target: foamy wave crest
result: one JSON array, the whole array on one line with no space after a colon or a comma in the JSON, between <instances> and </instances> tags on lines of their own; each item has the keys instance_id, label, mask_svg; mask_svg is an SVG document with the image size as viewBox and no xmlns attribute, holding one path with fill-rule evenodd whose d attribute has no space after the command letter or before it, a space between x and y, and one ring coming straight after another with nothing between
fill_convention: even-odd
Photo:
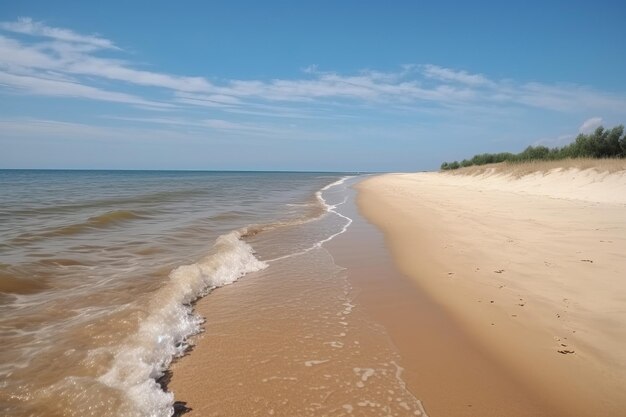
<instances>
[{"instance_id":1,"label":"foamy wave crest","mask_svg":"<svg viewBox=\"0 0 626 417\"><path fill-rule=\"evenodd\" d=\"M328 212L332 210L338 206L336 205L329 205L323 197L322 194L324 191L342 184L353 176L346 176L332 183L328 184L316 192L315 195L317 199L322 205L326 209L324 210ZM337 205L344 204L341 203Z\"/></svg>"},{"instance_id":2,"label":"foamy wave crest","mask_svg":"<svg viewBox=\"0 0 626 417\"><path fill-rule=\"evenodd\" d=\"M337 207L346 203L347 199L346 196L342 202L335 204L329 204L323 196L323 192L340 185L353 176L345 176L338 180L325 186L316 192L315 195L318 202L324 209L324 215L329 214L333 214L347 221L338 232L332 234L325 238L318 241L311 246L302 250L265 261L269 263L301 255L313 250L321 247L326 243L332 240L337 236L346 232L353 221L352 219L336 211ZM316 220L314 218L307 221Z\"/></svg>"},{"instance_id":3,"label":"foamy wave crest","mask_svg":"<svg viewBox=\"0 0 626 417\"><path fill-rule=\"evenodd\" d=\"M100 382L123 393L134 406L135 410L123 410L120 415L135 416L168 417L172 415L174 398L172 393L163 391L157 381L164 373L174 357L182 355L188 346L187 341L188 337L199 332L202 319L192 312L191 302L206 294L211 290L234 282L245 274L266 268L267 264L257 259L251 246L242 241L241 237L247 233L246 228L220 236L216 241L211 255L194 264L180 266L171 272L169 282L157 292L151 300L148 317L141 323L139 330L120 347L115 354L112 365L108 372L99 378Z\"/></svg>"},{"instance_id":4,"label":"foamy wave crest","mask_svg":"<svg viewBox=\"0 0 626 417\"><path fill-rule=\"evenodd\" d=\"M347 216L344 215L336 211L337 207L346 203L347 199L347 195L342 202L332 205L330 204L323 198L322 193L327 190L333 187L343 184L347 180L352 176L346 176L337 181L327 185L320 190L316 193L316 197L320 200L325 207L327 212L334 214L339 217L343 218L346 222L343 226L341 230L324 239L317 243L318 247L329 241L333 239L337 236L346 232L349 226L352 224L353 220Z\"/></svg>"}]
</instances>

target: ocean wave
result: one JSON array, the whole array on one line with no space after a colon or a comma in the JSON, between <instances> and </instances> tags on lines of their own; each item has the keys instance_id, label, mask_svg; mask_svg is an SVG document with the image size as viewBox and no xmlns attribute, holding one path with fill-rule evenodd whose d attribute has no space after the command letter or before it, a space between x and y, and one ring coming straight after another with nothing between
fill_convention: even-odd
<instances>
[{"instance_id":1,"label":"ocean wave","mask_svg":"<svg viewBox=\"0 0 626 417\"><path fill-rule=\"evenodd\" d=\"M124 210L112 210L99 215L93 216L88 218L83 222L66 225L54 228L38 233L24 233L12 239L10 243L14 245L27 244L49 238L71 236L95 230L116 226L135 220L140 220L150 218L144 214L136 211Z\"/></svg>"},{"instance_id":2,"label":"ocean wave","mask_svg":"<svg viewBox=\"0 0 626 417\"><path fill-rule=\"evenodd\" d=\"M50 286L45 282L39 280L27 278L23 278L15 277L12 273L10 274L0 270L0 293L11 294L31 294L47 290Z\"/></svg>"},{"instance_id":3,"label":"ocean wave","mask_svg":"<svg viewBox=\"0 0 626 417\"><path fill-rule=\"evenodd\" d=\"M147 204L150 205L159 205L168 201L175 201L208 192L202 188L168 191L161 191L152 193L138 194L126 197L116 197L96 199L87 201L80 201L73 203L69 203L36 207L22 208L18 210L7 208L0 209L0 220L4 217L11 218L15 216L28 216L46 214L63 214L74 213L80 210L108 207L114 207L128 205L134 206Z\"/></svg>"},{"instance_id":4,"label":"ocean wave","mask_svg":"<svg viewBox=\"0 0 626 417\"><path fill-rule=\"evenodd\" d=\"M249 213L243 211L235 210L231 210L215 214L207 219L214 222L229 221L236 220L240 218L249 214Z\"/></svg>"},{"instance_id":5,"label":"ocean wave","mask_svg":"<svg viewBox=\"0 0 626 417\"><path fill-rule=\"evenodd\" d=\"M96 226L105 226L109 224L116 223L128 220L145 218L145 216L141 215L136 212L125 210L115 210L96 216L90 217L87 222L91 225Z\"/></svg>"},{"instance_id":6,"label":"ocean wave","mask_svg":"<svg viewBox=\"0 0 626 417\"><path fill-rule=\"evenodd\" d=\"M119 390L134 406L138 415L157 416L170 416L173 411L174 397L172 393L164 391L157 381L162 377L174 358L183 355L188 347L188 338L200 331L203 319L193 312L192 302L216 288L233 283L245 274L266 268L269 263L261 261L254 256L254 249L243 240L262 232L280 227L305 223L320 217L316 217L259 225L250 225L221 236L216 240L211 255L194 264L180 266L170 273L170 281L151 298L150 315L141 324L139 330L117 349L112 365L106 373L99 378L100 382L111 388ZM319 242L317 247L345 231L352 220L334 211L337 205L327 204L322 195L324 191L343 183L350 177L345 177L324 187L316 193L316 200L325 213L332 213L346 219L346 223L339 232Z\"/></svg>"},{"instance_id":7,"label":"ocean wave","mask_svg":"<svg viewBox=\"0 0 626 417\"><path fill-rule=\"evenodd\" d=\"M47 267L55 266L59 267L78 266L86 266L87 264L78 260L74 259L64 258L47 258L36 261L37 264Z\"/></svg>"},{"instance_id":8,"label":"ocean wave","mask_svg":"<svg viewBox=\"0 0 626 417\"><path fill-rule=\"evenodd\" d=\"M163 391L157 381L165 372L174 357L181 356L188 347L188 338L199 332L203 319L193 313L191 303L216 288L230 284L246 274L266 268L267 264L257 259L252 248L242 240L244 230L237 230L221 236L216 240L211 255L196 263L180 266L171 272L169 281L151 297L148 317L142 322L137 333L132 335L116 349L111 366L107 372L98 378L99 382L117 391L133 405L134 410L127 410L129 415L162 416L171 416L174 399L172 393Z\"/></svg>"},{"instance_id":9,"label":"ocean wave","mask_svg":"<svg viewBox=\"0 0 626 417\"><path fill-rule=\"evenodd\" d=\"M17 266L0 263L0 293L11 294L33 294L53 289L54 287L51 282L52 275L50 273L50 268L84 267L88 264L72 259L58 258L48 258L39 260L23 265Z\"/></svg>"}]
</instances>

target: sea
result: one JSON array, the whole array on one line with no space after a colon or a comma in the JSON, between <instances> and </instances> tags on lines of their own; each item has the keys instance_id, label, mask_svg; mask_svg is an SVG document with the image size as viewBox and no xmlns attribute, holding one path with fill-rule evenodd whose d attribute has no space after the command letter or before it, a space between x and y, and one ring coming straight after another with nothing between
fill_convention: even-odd
<instances>
[{"instance_id":1,"label":"sea","mask_svg":"<svg viewBox=\"0 0 626 417\"><path fill-rule=\"evenodd\" d=\"M363 406L377 415L420 415L421 404L405 390L393 349L376 347L378 368L363 367L363 354L357 349L343 349L348 317L356 305L347 282L323 245L349 230L353 218L342 211L352 185L363 177L354 173L137 171L0 170L0 416L82 416L169 417L177 413L178 394L168 389L165 378L173 362L187 354L193 357L194 338L213 322L235 329L250 317L268 316L262 321L270 327L306 332L298 351L300 355L317 340L335 356L303 357L293 361L295 373L309 370L332 360L346 369L344 376L328 371L319 377L335 381L338 390L361 390L370 379L370 397ZM201 316L194 308L200 298L210 305L213 294L232 283L230 308L221 308L216 296L214 317ZM348 403L345 394L333 413L309 408L314 401L290 412L300 415L351 415L358 403ZM273 304L237 299L239 280L252 283L241 287L241 294L267 295ZM250 355L262 355L264 335L259 333L255 339L258 346L242 347ZM288 381L294 399L309 389ZM224 373L238 365L234 361Z\"/></svg>"}]
</instances>

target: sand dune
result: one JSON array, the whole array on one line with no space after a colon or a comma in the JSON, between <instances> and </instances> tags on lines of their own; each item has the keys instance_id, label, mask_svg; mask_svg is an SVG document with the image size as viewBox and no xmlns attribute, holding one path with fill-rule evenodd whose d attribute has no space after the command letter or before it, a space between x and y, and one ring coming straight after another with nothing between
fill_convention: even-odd
<instances>
[{"instance_id":1,"label":"sand dune","mask_svg":"<svg viewBox=\"0 0 626 417\"><path fill-rule=\"evenodd\" d=\"M617 203L626 204L626 193L623 192L626 186L626 160L599 160L584 159L580 160L552 161L542 161L520 164L500 164L472 167L448 172L444 175L439 176L442 185L459 186L476 190L485 190L506 191L564 199L577 200L602 203Z\"/></svg>"},{"instance_id":2,"label":"sand dune","mask_svg":"<svg viewBox=\"0 0 626 417\"><path fill-rule=\"evenodd\" d=\"M518 167L481 168L449 173L392 174L375 177L360 184L359 204L364 214L384 231L395 258L403 272L436 301L452 313L469 335L530 389L562 411L562 415L582 416L603 415L621 416L626 408L626 349L626 226L626 170L597 168L586 166Z\"/></svg>"}]
</instances>

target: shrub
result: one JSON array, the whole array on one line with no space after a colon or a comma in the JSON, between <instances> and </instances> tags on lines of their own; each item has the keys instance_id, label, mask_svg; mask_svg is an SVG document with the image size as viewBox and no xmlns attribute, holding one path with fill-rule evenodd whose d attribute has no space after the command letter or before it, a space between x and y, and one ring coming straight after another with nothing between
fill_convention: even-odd
<instances>
[{"instance_id":1,"label":"shrub","mask_svg":"<svg viewBox=\"0 0 626 417\"><path fill-rule=\"evenodd\" d=\"M570 158L581 158L585 157L596 158L626 158L626 137L623 124L609 130L599 127L591 134L579 134L572 143L563 147L549 148L545 146L528 146L522 153L514 154L508 152L493 154L485 153L476 155L469 160L465 159L460 162L455 161L451 163L445 162L441 164L441 170L448 170L475 165L482 165L503 162L520 162L540 160L556 160Z\"/></svg>"}]
</instances>

